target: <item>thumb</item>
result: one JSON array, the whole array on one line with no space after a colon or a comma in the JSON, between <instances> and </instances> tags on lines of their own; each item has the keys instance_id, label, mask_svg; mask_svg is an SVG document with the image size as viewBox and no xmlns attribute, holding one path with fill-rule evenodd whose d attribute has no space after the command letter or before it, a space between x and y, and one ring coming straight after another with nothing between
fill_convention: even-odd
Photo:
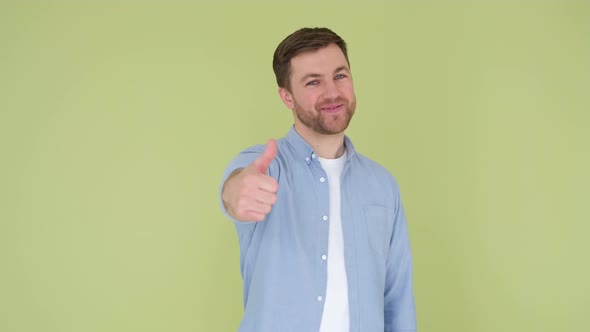
<instances>
[{"instance_id":1,"label":"thumb","mask_svg":"<svg viewBox=\"0 0 590 332\"><path fill-rule=\"evenodd\" d=\"M261 173L266 173L272 161L277 155L277 144L274 139L270 139L263 154L253 162L253 165L256 170Z\"/></svg>"}]
</instances>

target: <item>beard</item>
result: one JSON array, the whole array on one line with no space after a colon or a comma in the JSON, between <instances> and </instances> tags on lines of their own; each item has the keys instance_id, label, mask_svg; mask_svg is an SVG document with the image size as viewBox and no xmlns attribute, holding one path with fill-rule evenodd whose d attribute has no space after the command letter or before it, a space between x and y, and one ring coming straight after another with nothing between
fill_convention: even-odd
<instances>
[{"instance_id":1,"label":"beard","mask_svg":"<svg viewBox=\"0 0 590 332\"><path fill-rule=\"evenodd\" d=\"M314 110L306 110L299 105L295 100L294 105L294 110L297 117L304 125L319 134L326 135L332 135L341 133L347 128L355 112L356 105L356 101L351 102L344 98L338 98L324 101L320 104L314 105ZM344 109L337 113L333 114L321 110L322 107L332 104L343 104Z\"/></svg>"}]
</instances>

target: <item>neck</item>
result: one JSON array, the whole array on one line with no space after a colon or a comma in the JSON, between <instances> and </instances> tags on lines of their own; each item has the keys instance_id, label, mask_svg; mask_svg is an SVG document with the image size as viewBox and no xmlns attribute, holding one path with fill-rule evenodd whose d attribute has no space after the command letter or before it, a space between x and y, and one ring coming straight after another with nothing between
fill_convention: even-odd
<instances>
[{"instance_id":1,"label":"neck","mask_svg":"<svg viewBox=\"0 0 590 332\"><path fill-rule=\"evenodd\" d=\"M309 144L310 144L320 158L333 159L341 157L344 153L345 149L344 144L344 132L332 135L325 135L317 133L301 124L295 123L295 129L300 136Z\"/></svg>"}]
</instances>

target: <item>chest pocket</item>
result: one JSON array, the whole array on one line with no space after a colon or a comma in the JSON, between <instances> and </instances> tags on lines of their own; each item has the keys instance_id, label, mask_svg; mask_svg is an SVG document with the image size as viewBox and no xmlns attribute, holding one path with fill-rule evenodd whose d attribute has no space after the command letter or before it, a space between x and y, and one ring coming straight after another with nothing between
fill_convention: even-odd
<instances>
[{"instance_id":1,"label":"chest pocket","mask_svg":"<svg viewBox=\"0 0 590 332\"><path fill-rule=\"evenodd\" d=\"M363 206L369 244L372 249L383 256L387 256L391 237L393 229L394 217L395 209L376 205L366 205Z\"/></svg>"}]
</instances>

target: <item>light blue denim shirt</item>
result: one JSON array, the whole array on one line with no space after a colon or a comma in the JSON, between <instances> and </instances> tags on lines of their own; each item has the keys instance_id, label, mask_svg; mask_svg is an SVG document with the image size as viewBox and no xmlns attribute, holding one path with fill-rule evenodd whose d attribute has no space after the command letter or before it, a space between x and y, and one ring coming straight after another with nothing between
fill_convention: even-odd
<instances>
[{"instance_id":1,"label":"light blue denim shirt","mask_svg":"<svg viewBox=\"0 0 590 332\"><path fill-rule=\"evenodd\" d=\"M239 330L243 332L315 332L319 330L325 299L327 276L327 261L322 258L328 251L330 213L328 178L311 146L292 127L286 137L278 140L278 154L269 167L268 174L278 180L277 201L263 222L242 222L235 220L225 213L234 223L238 234L240 250L240 265L243 282L243 296L245 311ZM341 179L341 219L343 232L345 264L349 294L350 332L416 331L416 319L412 280L412 260L407 226L398 186L394 178L385 168L356 152L349 138L345 137L347 157ZM263 153L265 145L257 145L242 151L229 165L224 172L222 184L233 171L247 166Z\"/></svg>"}]
</instances>

